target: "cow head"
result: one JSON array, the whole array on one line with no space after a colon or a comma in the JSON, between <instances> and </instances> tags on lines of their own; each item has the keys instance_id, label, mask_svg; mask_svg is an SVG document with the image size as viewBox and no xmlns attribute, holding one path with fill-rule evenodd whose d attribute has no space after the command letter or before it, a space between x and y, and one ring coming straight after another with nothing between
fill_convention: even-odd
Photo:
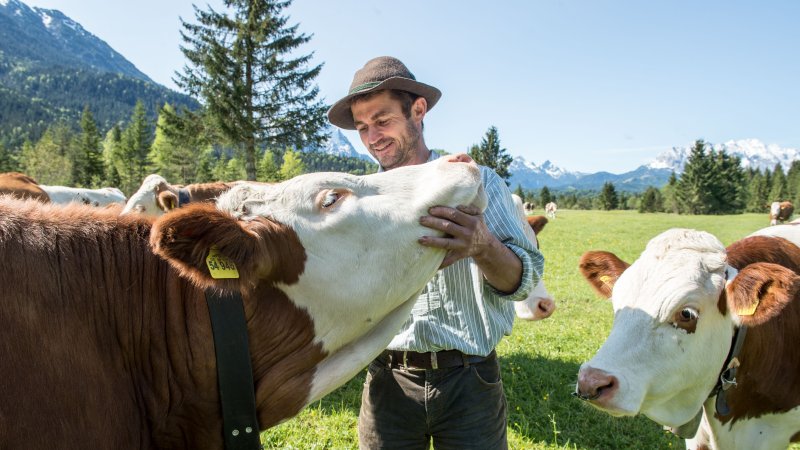
<instances>
[{"instance_id":1,"label":"cow head","mask_svg":"<svg viewBox=\"0 0 800 450\"><path fill-rule=\"evenodd\" d=\"M156 174L151 174L144 179L140 188L133 194L129 198L121 214L138 213L154 217L160 216L178 206L178 189L168 183L164 177Z\"/></svg>"},{"instance_id":2,"label":"cow head","mask_svg":"<svg viewBox=\"0 0 800 450\"><path fill-rule=\"evenodd\" d=\"M709 233L674 228L651 240L638 260L630 266L609 252L589 252L582 257L580 267L583 274L597 292L612 299L615 316L611 333L596 355L581 367L575 392L598 408L616 416L629 416L643 413L660 424L675 427L690 421L697 413L715 385L730 348L735 327L739 325L757 326L773 318L798 291L800 279L793 271L777 264L749 261L738 272L728 264L725 247Z\"/></svg>"},{"instance_id":3,"label":"cow head","mask_svg":"<svg viewBox=\"0 0 800 450\"><path fill-rule=\"evenodd\" d=\"M514 302L515 313L518 318L525 320L534 321L548 318L552 315L556 308L556 304L551 294L547 290L542 279L540 280L530 293L526 299ZM548 222L547 218L543 216L526 216L524 205L521 198L517 194L512 194L512 199L516 208L517 218L526 236L538 250L539 245L537 236Z\"/></svg>"},{"instance_id":4,"label":"cow head","mask_svg":"<svg viewBox=\"0 0 800 450\"><path fill-rule=\"evenodd\" d=\"M327 354L343 353L350 361L339 365L348 369L348 373L338 373L313 393L318 397L350 377L383 349L405 320L419 292L436 272L446 251L417 244L419 237L437 232L420 225L419 220L433 206L471 204L485 209L486 199L477 165L465 156L454 156L415 166L403 167L382 173L360 176L337 173L308 173L276 185L240 183L219 198L216 205L189 205L157 219L150 234L154 250L199 285L246 289L260 283L270 283L282 291L298 307L306 310L314 322L314 332ZM212 248L238 268L239 280L215 279L210 275L206 260ZM367 333L371 343L358 347Z\"/></svg>"}]
</instances>

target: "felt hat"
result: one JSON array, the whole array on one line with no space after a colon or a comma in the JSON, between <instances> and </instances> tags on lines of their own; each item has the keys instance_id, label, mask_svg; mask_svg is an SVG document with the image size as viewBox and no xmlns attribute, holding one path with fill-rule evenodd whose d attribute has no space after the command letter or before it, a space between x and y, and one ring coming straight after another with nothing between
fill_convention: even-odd
<instances>
[{"instance_id":1,"label":"felt hat","mask_svg":"<svg viewBox=\"0 0 800 450\"><path fill-rule=\"evenodd\" d=\"M350 107L350 102L353 97L372 91L391 89L405 91L424 97L427 102L427 109L431 110L441 96L441 91L434 87L417 81L415 77L401 61L393 57L383 56L372 59L356 72L347 95L335 103L328 111L328 119L332 124L344 129L356 129Z\"/></svg>"}]
</instances>

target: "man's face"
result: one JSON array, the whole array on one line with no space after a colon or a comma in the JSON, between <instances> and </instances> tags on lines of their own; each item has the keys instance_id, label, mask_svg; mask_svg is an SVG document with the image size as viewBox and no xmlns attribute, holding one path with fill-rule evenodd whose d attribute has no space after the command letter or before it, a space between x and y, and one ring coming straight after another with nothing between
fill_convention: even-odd
<instances>
[{"instance_id":1,"label":"man's face","mask_svg":"<svg viewBox=\"0 0 800 450\"><path fill-rule=\"evenodd\" d=\"M388 92L384 91L364 99L358 100L351 105L351 110L357 130L363 143L371 155L376 158L385 171L398 167L419 163L416 159L421 134L419 130L421 119L417 102L412 105L411 117L406 117L403 113L400 101L396 100Z\"/></svg>"}]
</instances>

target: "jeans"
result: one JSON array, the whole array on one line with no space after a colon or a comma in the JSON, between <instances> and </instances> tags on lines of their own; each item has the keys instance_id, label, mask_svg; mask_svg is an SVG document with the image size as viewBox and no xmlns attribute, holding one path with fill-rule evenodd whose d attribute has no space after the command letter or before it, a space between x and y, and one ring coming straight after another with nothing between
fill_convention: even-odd
<instances>
[{"instance_id":1,"label":"jeans","mask_svg":"<svg viewBox=\"0 0 800 450\"><path fill-rule=\"evenodd\" d=\"M435 450L458 449L502 450L507 449L506 423L506 400L503 389L498 361L493 357L482 362L463 366L441 369L421 369L409 370L389 367L388 362L379 358L370 363L363 391L358 425L359 443L361 449L404 449L427 450L431 441Z\"/></svg>"}]
</instances>

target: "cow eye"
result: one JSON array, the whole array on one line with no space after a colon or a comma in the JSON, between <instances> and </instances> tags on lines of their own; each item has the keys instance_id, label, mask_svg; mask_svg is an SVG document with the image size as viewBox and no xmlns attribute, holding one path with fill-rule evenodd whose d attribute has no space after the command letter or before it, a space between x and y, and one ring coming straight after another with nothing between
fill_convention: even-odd
<instances>
[{"instance_id":1,"label":"cow eye","mask_svg":"<svg viewBox=\"0 0 800 450\"><path fill-rule=\"evenodd\" d=\"M335 191L328 191L325 195L323 199L321 204L322 208L327 208L331 206L336 203L340 197L339 193Z\"/></svg>"},{"instance_id":2,"label":"cow eye","mask_svg":"<svg viewBox=\"0 0 800 450\"><path fill-rule=\"evenodd\" d=\"M674 327L682 329L692 334L695 331L699 315L696 309L689 307L685 307L673 314L672 324Z\"/></svg>"}]
</instances>

